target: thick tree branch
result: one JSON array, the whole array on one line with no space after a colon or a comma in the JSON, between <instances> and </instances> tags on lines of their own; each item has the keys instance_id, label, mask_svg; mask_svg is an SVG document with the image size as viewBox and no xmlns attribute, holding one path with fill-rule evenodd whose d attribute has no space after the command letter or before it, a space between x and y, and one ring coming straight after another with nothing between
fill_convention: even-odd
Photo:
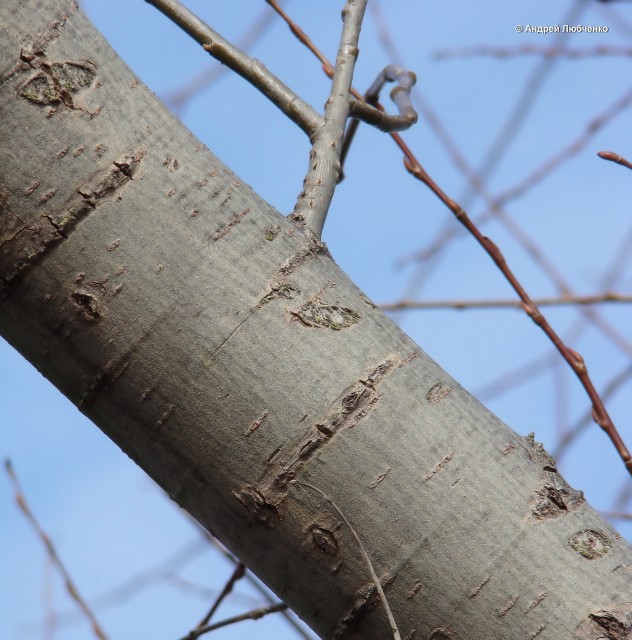
<instances>
[{"instance_id":1,"label":"thick tree branch","mask_svg":"<svg viewBox=\"0 0 632 640\"><path fill-rule=\"evenodd\" d=\"M321 121L319 114L270 71L259 61L249 56L225 39L177 0L145 0L154 6L189 35L214 57L245 79L259 90L289 118L294 122L311 138Z\"/></svg>"}]
</instances>

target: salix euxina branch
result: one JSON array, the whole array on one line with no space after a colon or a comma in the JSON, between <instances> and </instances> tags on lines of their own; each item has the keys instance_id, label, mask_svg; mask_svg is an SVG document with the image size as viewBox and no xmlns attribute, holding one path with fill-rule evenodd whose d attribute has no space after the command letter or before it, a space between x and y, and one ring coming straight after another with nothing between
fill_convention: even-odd
<instances>
[{"instance_id":1,"label":"salix euxina branch","mask_svg":"<svg viewBox=\"0 0 632 640\"><path fill-rule=\"evenodd\" d=\"M592 415L594 420L605 432L611 440L628 471L632 476L632 456L616 428L588 374L587 368L582 356L566 345L538 308L508 265L504 256L495 243L481 233L461 205L447 195L430 176L405 142L396 132L390 132L391 136L404 155L404 165L408 172L432 191L483 248L500 270L520 299L522 308L535 324L539 326L569 365L584 388L592 404ZM331 65L326 58L303 31L294 24L287 14L275 6L274 0L265 0L283 17L299 40L319 59L326 74L331 75ZM362 99L356 90L351 89L352 94L357 98Z\"/></svg>"},{"instance_id":2,"label":"salix euxina branch","mask_svg":"<svg viewBox=\"0 0 632 640\"><path fill-rule=\"evenodd\" d=\"M414 75L397 70L385 79L389 81L398 80L398 85L391 95L399 110L399 115L391 116L365 103L359 103L349 97L354 68L358 53L358 41L367 0L348 0L343 13L344 24L335 69L331 67L332 88L325 107L325 114L321 116L261 63L230 43L177 0L145 0L154 6L195 40L210 54L256 87L308 135L312 143L308 170L304 182L304 186L291 216L315 242L319 242L326 217L340 173L340 153L342 137L350 111L356 117L387 131L401 130L410 127L418 118L410 100L410 89L415 80ZM273 0L270 4L277 12L281 9Z\"/></svg>"}]
</instances>

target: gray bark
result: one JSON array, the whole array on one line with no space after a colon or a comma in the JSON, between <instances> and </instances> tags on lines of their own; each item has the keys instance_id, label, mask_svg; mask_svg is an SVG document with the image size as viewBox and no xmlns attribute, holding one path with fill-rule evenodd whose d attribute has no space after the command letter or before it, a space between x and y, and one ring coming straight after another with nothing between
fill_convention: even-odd
<instances>
[{"instance_id":1,"label":"gray bark","mask_svg":"<svg viewBox=\"0 0 632 640\"><path fill-rule=\"evenodd\" d=\"M517 436L468 394L362 295L326 254L314 248L300 230L265 203L180 125L133 75L75 7L65 0L6 0L0 6L0 332L178 502L234 552L324 638L387 638L390 634L387 618L353 535L331 504L339 506L368 551L403 637L421 639L627 638L632 632L632 550L557 473L554 461L532 440Z\"/></svg>"}]
</instances>

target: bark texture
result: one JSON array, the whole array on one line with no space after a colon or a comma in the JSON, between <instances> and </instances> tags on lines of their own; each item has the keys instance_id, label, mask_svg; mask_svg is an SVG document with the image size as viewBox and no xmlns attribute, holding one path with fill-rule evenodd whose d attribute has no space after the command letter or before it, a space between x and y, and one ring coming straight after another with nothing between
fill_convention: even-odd
<instances>
[{"instance_id":1,"label":"bark texture","mask_svg":"<svg viewBox=\"0 0 632 640\"><path fill-rule=\"evenodd\" d=\"M353 536L329 500L339 506L366 546L404 638L419 640L623 639L632 637L632 549L557 473L555 463L537 442L517 436L469 395L363 296L327 255L315 249L298 229L258 197L174 119L125 66L73 4L63 0L3 0L0 15L0 332L176 500L243 560L323 638L384 639L390 635L387 619Z\"/></svg>"}]
</instances>

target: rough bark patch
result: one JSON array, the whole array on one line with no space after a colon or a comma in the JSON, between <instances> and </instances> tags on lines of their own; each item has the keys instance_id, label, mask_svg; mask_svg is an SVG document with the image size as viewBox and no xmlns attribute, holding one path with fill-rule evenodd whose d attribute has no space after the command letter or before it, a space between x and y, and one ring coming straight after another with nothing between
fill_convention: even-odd
<instances>
[{"instance_id":1,"label":"rough bark patch","mask_svg":"<svg viewBox=\"0 0 632 640\"><path fill-rule=\"evenodd\" d=\"M361 318L360 314L353 310L346 307L335 305L328 305L323 303L318 300L313 300L305 303L298 309L290 313L307 327L314 327L327 328L336 331L347 328L358 322Z\"/></svg>"},{"instance_id":2,"label":"rough bark patch","mask_svg":"<svg viewBox=\"0 0 632 640\"><path fill-rule=\"evenodd\" d=\"M376 365L341 393L330 406L323 419L307 427L302 436L275 454L259 483L255 486L248 485L239 491L235 492L235 496L257 521L274 528L278 520L283 519L287 506L287 494L289 483L297 477L303 467L334 439L337 434L346 429L353 428L372 411L379 399L378 386L387 375L410 361L417 354L413 354L407 358L401 360L394 356Z\"/></svg>"},{"instance_id":3,"label":"rough bark patch","mask_svg":"<svg viewBox=\"0 0 632 640\"><path fill-rule=\"evenodd\" d=\"M573 637L574 640L630 640L632 637L632 603L622 603L612 605L593 613L589 614L586 620L582 621L575 631Z\"/></svg>"},{"instance_id":4,"label":"rough bark patch","mask_svg":"<svg viewBox=\"0 0 632 640\"><path fill-rule=\"evenodd\" d=\"M42 61L38 69L18 90L19 96L35 104L46 105L62 103L66 106L74 109L73 95L83 88L92 84L97 76L96 66L91 61L85 60L70 61L48 63Z\"/></svg>"},{"instance_id":5,"label":"rough bark patch","mask_svg":"<svg viewBox=\"0 0 632 640\"><path fill-rule=\"evenodd\" d=\"M585 559L592 560L605 556L612 547L612 543L609 537L601 531L593 530L584 530L573 535L569 540L569 546Z\"/></svg>"},{"instance_id":6,"label":"rough bark patch","mask_svg":"<svg viewBox=\"0 0 632 640\"><path fill-rule=\"evenodd\" d=\"M145 149L141 147L121 155L106 168L95 173L90 180L79 186L71 197L57 209L49 209L34 223L27 225L11 210L8 194L0 195L0 277L10 283L25 272L58 243L64 240L80 221L114 196L133 178L145 153ZM75 301L85 307L79 299Z\"/></svg>"},{"instance_id":7,"label":"rough bark patch","mask_svg":"<svg viewBox=\"0 0 632 640\"><path fill-rule=\"evenodd\" d=\"M449 386L442 382L439 382L431 387L427 393L425 397L428 402L433 405L437 404L447 396L452 391L452 387Z\"/></svg>"},{"instance_id":8,"label":"rough bark patch","mask_svg":"<svg viewBox=\"0 0 632 640\"><path fill-rule=\"evenodd\" d=\"M529 514L527 521L540 521L559 517L575 511L581 507L585 501L583 493L572 488L558 472L555 459L547 453L542 444L536 441L533 432L525 438L527 452L531 460L541 468L538 485L529 498Z\"/></svg>"}]
</instances>

